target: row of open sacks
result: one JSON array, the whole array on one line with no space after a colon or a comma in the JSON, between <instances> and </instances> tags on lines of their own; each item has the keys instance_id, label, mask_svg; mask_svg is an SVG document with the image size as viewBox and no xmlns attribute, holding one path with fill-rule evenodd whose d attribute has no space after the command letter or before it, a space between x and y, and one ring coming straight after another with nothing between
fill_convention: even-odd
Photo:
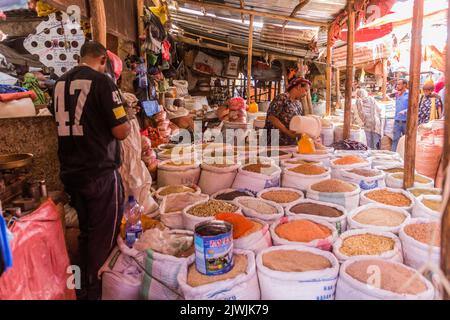
<instances>
[{"instance_id":1,"label":"row of open sacks","mask_svg":"<svg viewBox=\"0 0 450 320\"><path fill-rule=\"evenodd\" d=\"M98 274L103 283L103 299L147 299L151 300L196 299L311 299L316 300L335 299L435 299L441 297L439 274L431 274L428 278L431 282L417 272L427 264L438 268L440 249L420 242L405 232L405 227L410 224L432 223L432 220L422 218L407 220L397 231L391 232L379 231L381 228L370 228L349 230L339 235L335 225L320 219L308 217L284 217L272 224L260 220L252 219L264 225L262 229L252 234L234 241L235 254L244 254L247 258L247 267L245 272L233 278L204 285L190 286L187 281L189 266L195 263L195 255L185 258L180 258L170 255L162 254L150 249L139 251L134 248L128 248L120 237L117 246ZM321 270L301 272L285 272L273 270L265 266L262 261L263 254L276 250L292 250L307 251L324 257L329 260L331 267ZM397 293L380 288L392 275L383 273L382 265L378 287L370 279L374 269L379 261L395 264L394 268L401 268L425 285L426 289L416 294ZM339 250L346 238L364 234L378 235L392 239L395 244L392 250L384 252L377 256L348 256ZM332 233L328 238L315 240L308 243L293 242L279 237L276 231L278 225L300 219L313 221L330 229ZM370 258L376 262L370 263L367 269L367 283L358 280L347 274L346 269L354 261L358 261ZM193 236L192 230L170 230L171 233ZM397 286L405 285L403 281L398 281Z\"/></svg>"},{"instance_id":2,"label":"row of open sacks","mask_svg":"<svg viewBox=\"0 0 450 320\"><path fill-rule=\"evenodd\" d=\"M391 168L403 168L403 162L398 154L386 152L377 154L365 151L361 152L349 152L345 151L327 152L309 155L294 154L294 158L284 159L261 157L257 159L262 163L273 166L259 173L249 171L239 161L225 166L217 166L214 162L218 159L208 159L212 162L205 162L201 163L197 160L188 163L173 165L174 161L170 160L162 161L158 166L158 188L171 185L188 184L194 184L199 185L203 193L210 195L227 188L247 189L255 193L269 187L288 187L306 191L311 184L331 178L339 179L357 184L365 190L383 187L402 188L403 178L399 178L396 173L390 174L382 171ZM304 174L291 170L300 164L299 160L313 163L324 168L324 172L319 174ZM336 160L347 155L356 155L362 158L365 162L345 165L335 164ZM427 177L421 176L426 183L415 182L415 187L434 187L434 180ZM353 173L353 169L369 169L374 170L375 175L368 177Z\"/></svg>"},{"instance_id":3,"label":"row of open sacks","mask_svg":"<svg viewBox=\"0 0 450 320\"><path fill-rule=\"evenodd\" d=\"M306 214L302 215L295 212L294 208L301 203L311 203L331 207L342 213L338 217L314 216L319 219L332 224L336 227L339 233L345 231L348 225L352 228L365 228L374 226L362 224L355 220L354 216L371 208L386 208L400 213L405 217L404 224L411 218L424 218L440 222L442 213L426 206L423 201L427 200L442 201L442 195L421 195L416 197L411 192L400 189L380 188L361 192L360 187L354 184L355 190L350 192L340 192L332 193L315 191L311 185L305 195L301 190L290 188L268 188L261 191L256 195L256 199L262 204L275 208L276 212L272 214L263 213L245 205L244 202L255 198L251 196L238 197L231 201L224 201L232 204L237 208L236 212L243 213L246 217L259 219L271 224L285 216L313 216ZM159 215L161 222L166 226L172 229L184 229L193 231L196 224L212 219L212 217L200 217L190 213L191 208L207 202L211 199L216 199L224 194L236 191L251 194L247 189L224 189L210 196L201 193L200 189L196 186L190 186L197 190L193 193L170 194L164 197L158 196L160 202ZM370 192L386 191L394 195L402 195L411 202L409 206L394 206L382 204L370 198ZM284 192L298 195L298 199L288 203L279 203L265 199L266 194ZM400 226L390 227L381 227L382 231L398 232Z\"/></svg>"}]
</instances>

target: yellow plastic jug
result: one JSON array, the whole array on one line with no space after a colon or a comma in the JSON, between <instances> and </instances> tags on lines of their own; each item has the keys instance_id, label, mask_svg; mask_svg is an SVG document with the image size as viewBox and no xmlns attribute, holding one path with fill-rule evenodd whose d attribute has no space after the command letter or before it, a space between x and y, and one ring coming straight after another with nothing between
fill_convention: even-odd
<instances>
[{"instance_id":1,"label":"yellow plastic jug","mask_svg":"<svg viewBox=\"0 0 450 320\"><path fill-rule=\"evenodd\" d=\"M255 102L251 102L253 103L250 103L248 112L251 113L257 113L258 111L258 104Z\"/></svg>"},{"instance_id":2,"label":"yellow plastic jug","mask_svg":"<svg viewBox=\"0 0 450 320\"><path fill-rule=\"evenodd\" d=\"M313 139L306 134L302 134L301 138L298 142L298 153L301 154L312 154L316 153L316 150L315 145Z\"/></svg>"}]
</instances>

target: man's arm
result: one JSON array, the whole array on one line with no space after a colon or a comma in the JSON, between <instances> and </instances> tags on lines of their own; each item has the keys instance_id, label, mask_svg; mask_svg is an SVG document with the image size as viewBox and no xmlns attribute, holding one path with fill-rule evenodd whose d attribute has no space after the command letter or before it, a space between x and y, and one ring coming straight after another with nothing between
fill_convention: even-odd
<instances>
[{"instance_id":1,"label":"man's arm","mask_svg":"<svg viewBox=\"0 0 450 320\"><path fill-rule=\"evenodd\" d=\"M129 134L131 130L131 127L128 121L127 114L124 107L124 103L120 94L119 90L115 84L106 76L104 80L99 82L99 87L100 99L104 112L106 116L106 120L108 124L111 129L111 133L116 139L120 140L124 140Z\"/></svg>"},{"instance_id":2,"label":"man's arm","mask_svg":"<svg viewBox=\"0 0 450 320\"><path fill-rule=\"evenodd\" d=\"M131 127L129 123L130 122L127 122L112 128L112 135L118 140L124 140L127 138L131 131Z\"/></svg>"}]
</instances>

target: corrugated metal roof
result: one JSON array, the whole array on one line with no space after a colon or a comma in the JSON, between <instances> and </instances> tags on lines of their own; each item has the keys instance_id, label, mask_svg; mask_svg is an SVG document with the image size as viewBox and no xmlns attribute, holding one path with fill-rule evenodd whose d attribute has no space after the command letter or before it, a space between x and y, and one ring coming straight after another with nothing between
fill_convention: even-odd
<instances>
[{"instance_id":1,"label":"corrugated metal roof","mask_svg":"<svg viewBox=\"0 0 450 320\"><path fill-rule=\"evenodd\" d=\"M241 14L224 9L206 9L203 15L200 11L201 4L184 3L180 2L177 7L170 6L171 23L182 31L177 31L178 35L184 31L193 37L197 35L203 37L208 37L225 42L247 46L248 42L248 16L244 17L245 21L243 24ZM253 47L257 49L311 58L317 56L318 52L313 51L310 46L315 40L319 46L326 45L326 37L323 32L319 32L319 27L312 27L296 22L288 22L286 28L282 28L283 20L261 17L254 15L254 40ZM310 0L294 17L325 23L330 23L334 18L346 6L346 0ZM299 2L287 0L244 0L244 8L288 17ZM219 3L239 8L241 4L241 0L225 0L223 1L204 1L217 4Z\"/></svg>"}]
</instances>

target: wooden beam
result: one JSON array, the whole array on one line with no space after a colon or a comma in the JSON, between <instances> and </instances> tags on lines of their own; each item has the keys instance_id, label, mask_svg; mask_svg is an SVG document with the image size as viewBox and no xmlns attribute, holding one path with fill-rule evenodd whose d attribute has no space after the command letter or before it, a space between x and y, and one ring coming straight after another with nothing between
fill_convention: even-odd
<instances>
[{"instance_id":1,"label":"wooden beam","mask_svg":"<svg viewBox=\"0 0 450 320\"><path fill-rule=\"evenodd\" d=\"M215 10L226 10L230 12L239 13L257 16L275 19L277 20L295 22L300 24L316 26L321 26L328 27L328 23L313 21L305 19L281 15L267 12L263 12L251 9L243 9L236 7L227 5L212 3L208 3L190 0L176 0L180 3L187 4L196 5L205 9L214 11Z\"/></svg>"},{"instance_id":2,"label":"wooden beam","mask_svg":"<svg viewBox=\"0 0 450 320\"><path fill-rule=\"evenodd\" d=\"M203 47L219 51L235 53L243 55L247 55L248 51L247 46L244 51L244 46L233 44L228 43L227 47L208 43L202 40L209 40L214 42L226 44L224 43L226 42L207 37L195 35L188 32L184 32L184 34L190 34L198 39L186 37L175 33L171 33L172 35L177 41L196 46ZM297 61L298 57L294 56L275 53L269 51L269 58L273 60ZM266 52L257 49L253 49L253 56L264 57L266 56Z\"/></svg>"},{"instance_id":3,"label":"wooden beam","mask_svg":"<svg viewBox=\"0 0 450 320\"><path fill-rule=\"evenodd\" d=\"M336 107L339 108L340 108L341 104L340 87L340 69L338 68L336 69L335 70L335 80L336 100Z\"/></svg>"},{"instance_id":4,"label":"wooden beam","mask_svg":"<svg viewBox=\"0 0 450 320\"><path fill-rule=\"evenodd\" d=\"M93 40L100 43L106 47L107 45L107 37L106 16L104 2L103 0L89 0L90 14L91 16L90 21L92 30L92 34Z\"/></svg>"},{"instance_id":5,"label":"wooden beam","mask_svg":"<svg viewBox=\"0 0 450 320\"><path fill-rule=\"evenodd\" d=\"M348 16L348 25L347 48L347 65L346 78L344 118L344 122L343 139L349 139L350 135L351 119L352 96L354 73L354 66L353 66L355 31L355 26L356 14L354 8L354 0L349 0L347 8Z\"/></svg>"},{"instance_id":6,"label":"wooden beam","mask_svg":"<svg viewBox=\"0 0 450 320\"><path fill-rule=\"evenodd\" d=\"M331 95L332 79L332 50L331 33L329 28L328 32L327 53L326 75L326 114L327 116L331 115L331 99L332 93Z\"/></svg>"},{"instance_id":7,"label":"wooden beam","mask_svg":"<svg viewBox=\"0 0 450 320\"><path fill-rule=\"evenodd\" d=\"M446 277L450 282L450 202L445 204L445 209L443 213L441 227L441 269ZM450 159L450 116L445 116L445 140L443 154L444 172L447 172L448 166ZM445 114L450 115L450 76L446 76L445 82L446 80L445 103ZM450 54L446 54L446 74L450 75ZM450 48L450 25L448 22L447 27L447 48ZM444 299L450 300L450 294L444 290ZM450 10L448 10L448 16L447 21L450 21ZM446 176L444 180L450 179L450 176Z\"/></svg>"},{"instance_id":8,"label":"wooden beam","mask_svg":"<svg viewBox=\"0 0 450 320\"><path fill-rule=\"evenodd\" d=\"M418 122L419 99L420 93L420 74L422 58L422 36L424 9L424 0L415 0L413 10L412 32L411 45L410 75L409 88L409 97L406 136L405 147L405 162L404 187L405 189L413 187L415 178L415 168L416 146Z\"/></svg>"},{"instance_id":9,"label":"wooden beam","mask_svg":"<svg viewBox=\"0 0 450 320\"><path fill-rule=\"evenodd\" d=\"M253 46L253 30L254 16L250 14L249 34L248 53L247 76L248 80L247 85L247 94L248 98L247 100L247 104L251 104L250 88L251 90L251 72L252 66ZM255 102L256 100L256 85L255 87Z\"/></svg>"},{"instance_id":10,"label":"wooden beam","mask_svg":"<svg viewBox=\"0 0 450 320\"><path fill-rule=\"evenodd\" d=\"M297 4L290 15L290 17L295 17L296 15L304 6L310 2L310 0L299 0L299 4ZM283 23L283 28L287 25L288 21L286 19Z\"/></svg>"},{"instance_id":11,"label":"wooden beam","mask_svg":"<svg viewBox=\"0 0 450 320\"><path fill-rule=\"evenodd\" d=\"M387 64L388 62L386 58L382 59L382 88L383 100L386 101L387 99L387 74L388 76Z\"/></svg>"},{"instance_id":12,"label":"wooden beam","mask_svg":"<svg viewBox=\"0 0 450 320\"><path fill-rule=\"evenodd\" d=\"M245 0L240 0L240 8L243 9L244 9L245 4L244 1ZM241 13L241 18L243 24L245 22L244 15L245 14Z\"/></svg>"}]
</instances>

